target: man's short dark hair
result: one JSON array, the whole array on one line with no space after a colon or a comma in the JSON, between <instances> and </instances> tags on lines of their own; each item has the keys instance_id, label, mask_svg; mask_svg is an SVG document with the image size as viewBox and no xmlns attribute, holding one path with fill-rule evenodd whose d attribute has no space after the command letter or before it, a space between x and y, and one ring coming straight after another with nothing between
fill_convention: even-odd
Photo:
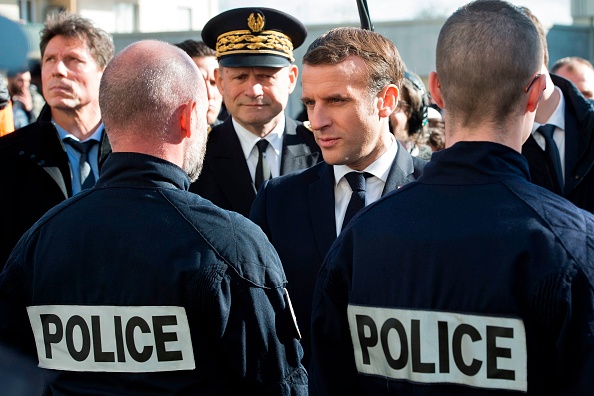
<instances>
[{"instance_id":1,"label":"man's short dark hair","mask_svg":"<svg viewBox=\"0 0 594 396\"><path fill-rule=\"evenodd\" d=\"M519 8L531 19L535 26L539 35L543 48L544 64L548 69L549 58L548 49L548 45L546 39L546 33L544 28L542 24L539 19L535 16L529 8L523 6Z\"/></svg>"},{"instance_id":2,"label":"man's short dark hair","mask_svg":"<svg viewBox=\"0 0 594 396\"><path fill-rule=\"evenodd\" d=\"M191 57L210 57L208 56L216 57L216 51L207 46L204 42L189 39L179 43L173 45L181 49L185 52Z\"/></svg>"},{"instance_id":3,"label":"man's short dark hair","mask_svg":"<svg viewBox=\"0 0 594 396\"><path fill-rule=\"evenodd\" d=\"M348 56L356 56L361 58L367 66L369 77L369 90L372 95L376 94L388 84L394 84L400 88L402 83L405 67L397 49L391 41L378 33L354 27L342 27L333 29L316 39L309 47L303 59L303 65L333 65L343 62Z\"/></svg>"},{"instance_id":4,"label":"man's short dark hair","mask_svg":"<svg viewBox=\"0 0 594 396\"><path fill-rule=\"evenodd\" d=\"M40 34L40 48L42 59L48 44L51 39L57 36L63 36L69 38L75 38L86 42L90 52L99 66L103 69L114 56L115 48L111 36L103 30L93 25L91 21L77 14L62 12L61 13L49 15Z\"/></svg>"},{"instance_id":5,"label":"man's short dark hair","mask_svg":"<svg viewBox=\"0 0 594 396\"><path fill-rule=\"evenodd\" d=\"M542 68L543 58L543 50L540 37L535 25L521 9L505 1L493 0L479 0L470 3L460 8L446 21L439 34L436 53L436 66L443 99L446 104L451 117L456 117L461 126L472 126L485 122L486 118L504 120L513 112L519 109L518 104L531 80Z\"/></svg>"}]
</instances>

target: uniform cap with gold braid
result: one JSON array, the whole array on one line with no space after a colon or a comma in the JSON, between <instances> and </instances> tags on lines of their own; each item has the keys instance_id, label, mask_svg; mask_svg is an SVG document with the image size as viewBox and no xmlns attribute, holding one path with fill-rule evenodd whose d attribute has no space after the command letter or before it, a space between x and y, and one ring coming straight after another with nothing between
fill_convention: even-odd
<instances>
[{"instance_id":1,"label":"uniform cap with gold braid","mask_svg":"<svg viewBox=\"0 0 594 396\"><path fill-rule=\"evenodd\" d=\"M214 17L206 23L201 33L204 43L217 52L216 56L221 66L226 67L284 67L289 65L294 61L293 50L299 47L304 41L307 35L306 27L297 19L283 12L273 9L261 7L233 8Z\"/></svg>"}]
</instances>

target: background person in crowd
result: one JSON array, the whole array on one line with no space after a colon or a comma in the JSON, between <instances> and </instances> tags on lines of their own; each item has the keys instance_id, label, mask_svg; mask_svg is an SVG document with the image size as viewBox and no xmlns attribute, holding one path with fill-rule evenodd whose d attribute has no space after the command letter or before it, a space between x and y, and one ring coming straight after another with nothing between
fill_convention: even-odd
<instances>
[{"instance_id":1,"label":"background person in crowd","mask_svg":"<svg viewBox=\"0 0 594 396\"><path fill-rule=\"evenodd\" d=\"M315 292L312 332L312 363L310 367L310 395L450 395L463 396L493 394L564 395L589 394L594 386L594 338L591 328L594 317L594 246L593 241L594 217L549 191L529 182L528 164L520 152L523 142L529 137L536 109L548 79L542 73L543 49L536 29L528 17L518 8L505 1L475 1L457 10L444 24L438 37L436 57L437 72L430 73L429 85L433 99L445 110L448 148L433 155L420 178L361 211L333 245L320 272Z\"/></svg>"},{"instance_id":2,"label":"background person in crowd","mask_svg":"<svg viewBox=\"0 0 594 396\"><path fill-rule=\"evenodd\" d=\"M445 124L442 113L434 108L430 106L428 110L427 139L426 144L431 148L432 152L439 151L445 148L446 143L445 134Z\"/></svg>"},{"instance_id":3,"label":"background person in crowd","mask_svg":"<svg viewBox=\"0 0 594 396\"><path fill-rule=\"evenodd\" d=\"M12 106L9 93L8 88L2 76L0 76L0 137L5 135L14 131L14 123L12 110Z\"/></svg>"},{"instance_id":4,"label":"background person in crowd","mask_svg":"<svg viewBox=\"0 0 594 396\"><path fill-rule=\"evenodd\" d=\"M207 122L210 127L220 124L226 119L228 115L225 109L222 109L223 99L216 85L215 71L218 67L218 63L216 59L216 51L210 48L204 43L200 41L190 40L186 40L174 45L183 50L191 57L201 72L207 85L207 92L209 101L209 105L207 115Z\"/></svg>"},{"instance_id":5,"label":"background person in crowd","mask_svg":"<svg viewBox=\"0 0 594 396\"><path fill-rule=\"evenodd\" d=\"M321 160L318 147L311 132L285 114L288 98L297 83L298 69L293 63L293 50L304 42L307 32L302 23L293 17L277 10L262 7L233 9L216 16L205 25L202 31L202 38L209 47L216 49L219 68L215 73L217 84L231 117L224 123L214 128L209 137L203 172L198 181L192 184L190 190L210 200L218 206L248 216L257 191L265 180L312 166Z\"/></svg>"},{"instance_id":6,"label":"background person in crowd","mask_svg":"<svg viewBox=\"0 0 594 396\"><path fill-rule=\"evenodd\" d=\"M428 122L427 123L428 128L438 127L443 128L445 127L445 124L443 120L443 116L441 112L430 105L428 108L427 115Z\"/></svg>"},{"instance_id":7,"label":"background person in crowd","mask_svg":"<svg viewBox=\"0 0 594 396\"><path fill-rule=\"evenodd\" d=\"M430 159L431 155L431 150L426 143L427 137L426 130L426 126L428 122L428 108L429 100L422 80L415 74L409 71L405 71L404 77L400 91L400 95L396 109L390 117L391 128L395 136L411 155L426 160Z\"/></svg>"},{"instance_id":8,"label":"background person in crowd","mask_svg":"<svg viewBox=\"0 0 594 396\"><path fill-rule=\"evenodd\" d=\"M114 46L110 36L87 19L75 14L61 13L48 18L41 33L40 47L42 58L42 73L44 96L47 103L37 121L0 139L0 183L3 191L0 195L0 265L4 265L9 254L23 233L49 209L69 197L94 184L99 172L99 165L111 149L103 130L98 102L99 84L104 68L114 55Z\"/></svg>"},{"instance_id":9,"label":"background person in crowd","mask_svg":"<svg viewBox=\"0 0 594 396\"><path fill-rule=\"evenodd\" d=\"M565 57L555 62L551 68L551 72L569 80L575 85L585 98L592 100L594 99L594 67L588 60L576 56L572 57Z\"/></svg>"},{"instance_id":10,"label":"background person in crowd","mask_svg":"<svg viewBox=\"0 0 594 396\"><path fill-rule=\"evenodd\" d=\"M543 63L541 72L547 79L547 85L537 111L531 135L522 147L522 153L528 160L532 182L566 198L577 206L592 212L594 211L594 108L570 81L547 72L548 56L545 31L537 18L526 7L521 8L530 17L537 28L544 50Z\"/></svg>"},{"instance_id":11,"label":"background person in crowd","mask_svg":"<svg viewBox=\"0 0 594 396\"><path fill-rule=\"evenodd\" d=\"M428 129L429 135L427 142L431 148L432 152L439 151L444 149L446 145L445 132L444 128L437 127L433 127Z\"/></svg>"},{"instance_id":12,"label":"background person in crowd","mask_svg":"<svg viewBox=\"0 0 594 396\"><path fill-rule=\"evenodd\" d=\"M404 66L399 54L392 42L379 34L356 28L337 28L319 37L312 43L304 57L302 102L306 105L313 133L322 151L324 162L305 170L270 180L261 188L253 205L250 218L263 229L279 254L289 281L289 289L302 333L306 367L309 360L309 334L312 299L316 276L327 252L336 237L359 209L418 177L426 162L410 155L389 131L389 117L397 106Z\"/></svg>"},{"instance_id":13,"label":"background person in crowd","mask_svg":"<svg viewBox=\"0 0 594 396\"><path fill-rule=\"evenodd\" d=\"M107 132L113 145L96 186L51 209L19 242L0 277L0 340L38 357L41 367L46 369L51 394L91 395L141 394L212 395L261 394L266 395L307 395L307 373L299 363L302 353L285 288L286 281L280 261L264 234L243 216L223 210L186 189L200 174L207 136L207 95L200 71L183 51L167 43L143 40L124 49L109 63L101 81L99 100Z\"/></svg>"},{"instance_id":14,"label":"background person in crowd","mask_svg":"<svg viewBox=\"0 0 594 396\"><path fill-rule=\"evenodd\" d=\"M31 75L31 86L34 86L39 96L34 96L34 103L36 98L40 100L39 104L34 104L34 109L39 108L40 111L45 102L43 98L42 82L41 69L41 61L37 59L30 59L28 67Z\"/></svg>"},{"instance_id":15,"label":"background person in crowd","mask_svg":"<svg viewBox=\"0 0 594 396\"><path fill-rule=\"evenodd\" d=\"M10 93L12 104L14 124L16 129L20 128L34 122L36 118L33 112L33 101L29 90L31 78L30 72L27 70L20 70L16 71L10 71L7 73L8 83L8 88Z\"/></svg>"}]
</instances>

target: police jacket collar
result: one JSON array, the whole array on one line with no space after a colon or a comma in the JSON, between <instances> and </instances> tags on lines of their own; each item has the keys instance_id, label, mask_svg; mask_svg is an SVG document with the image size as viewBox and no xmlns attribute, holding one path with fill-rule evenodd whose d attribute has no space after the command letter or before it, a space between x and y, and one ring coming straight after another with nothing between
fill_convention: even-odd
<instances>
[{"instance_id":1,"label":"police jacket collar","mask_svg":"<svg viewBox=\"0 0 594 396\"><path fill-rule=\"evenodd\" d=\"M190 183L189 177L186 172L171 162L152 156L138 153L124 152L112 152L106 160L101 170L101 174L96 184L96 187L110 187L119 186L134 187L157 188L170 188L188 190Z\"/></svg>"},{"instance_id":2,"label":"police jacket collar","mask_svg":"<svg viewBox=\"0 0 594 396\"><path fill-rule=\"evenodd\" d=\"M487 142L459 142L447 149L433 153L431 160L425 167L423 175L417 180L421 183L430 184L438 184L443 181L447 184L466 184L491 183L503 180L516 179L530 180L529 170L527 161L521 154L506 146L497 143Z\"/></svg>"}]
</instances>

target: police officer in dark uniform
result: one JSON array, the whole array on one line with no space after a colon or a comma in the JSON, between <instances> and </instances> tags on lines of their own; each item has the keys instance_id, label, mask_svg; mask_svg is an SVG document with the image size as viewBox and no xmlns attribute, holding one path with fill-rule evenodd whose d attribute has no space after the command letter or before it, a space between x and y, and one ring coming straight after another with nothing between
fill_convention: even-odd
<instances>
[{"instance_id":1,"label":"police officer in dark uniform","mask_svg":"<svg viewBox=\"0 0 594 396\"><path fill-rule=\"evenodd\" d=\"M224 123L213 128L209 136L203 172L198 180L189 189L223 208L235 211L247 217L260 186L268 179L312 166L322 160L319 148L311 132L299 122L288 117L284 110L297 82L298 69L294 62L293 50L304 42L307 32L303 24L291 16L275 9L247 7L225 11L211 19L202 30L203 41L215 51L220 67L214 71L217 86L222 95L227 110L231 116Z\"/></svg>"},{"instance_id":2,"label":"police officer in dark uniform","mask_svg":"<svg viewBox=\"0 0 594 396\"><path fill-rule=\"evenodd\" d=\"M594 217L553 193L529 182L528 163L521 154L522 143L528 138L546 79L540 73L543 50L535 26L520 9L504 1L475 1L459 9L446 21L439 35L436 58L437 71L430 74L429 84L433 99L445 110L447 149L435 153L420 178L360 211L330 249L319 275L314 298L312 325L312 362L310 366L310 395L497 395L526 393L530 395L587 395L594 389L594 336L591 328L594 321Z\"/></svg>"},{"instance_id":3,"label":"police officer in dark uniform","mask_svg":"<svg viewBox=\"0 0 594 396\"><path fill-rule=\"evenodd\" d=\"M0 277L0 341L38 359L40 367L47 369L48 385L52 394L88 395L159 394L191 395L266 394L282 395L307 394L307 375L300 363L302 353L289 300L285 290L286 280L279 258L263 233L243 216L220 209L187 189L200 172L206 141L207 90L197 67L183 51L164 42L142 41L125 48L107 67L101 82L99 102L113 149L95 186L49 211L18 243ZM195 84L179 84L185 81L199 82Z\"/></svg>"}]
</instances>

